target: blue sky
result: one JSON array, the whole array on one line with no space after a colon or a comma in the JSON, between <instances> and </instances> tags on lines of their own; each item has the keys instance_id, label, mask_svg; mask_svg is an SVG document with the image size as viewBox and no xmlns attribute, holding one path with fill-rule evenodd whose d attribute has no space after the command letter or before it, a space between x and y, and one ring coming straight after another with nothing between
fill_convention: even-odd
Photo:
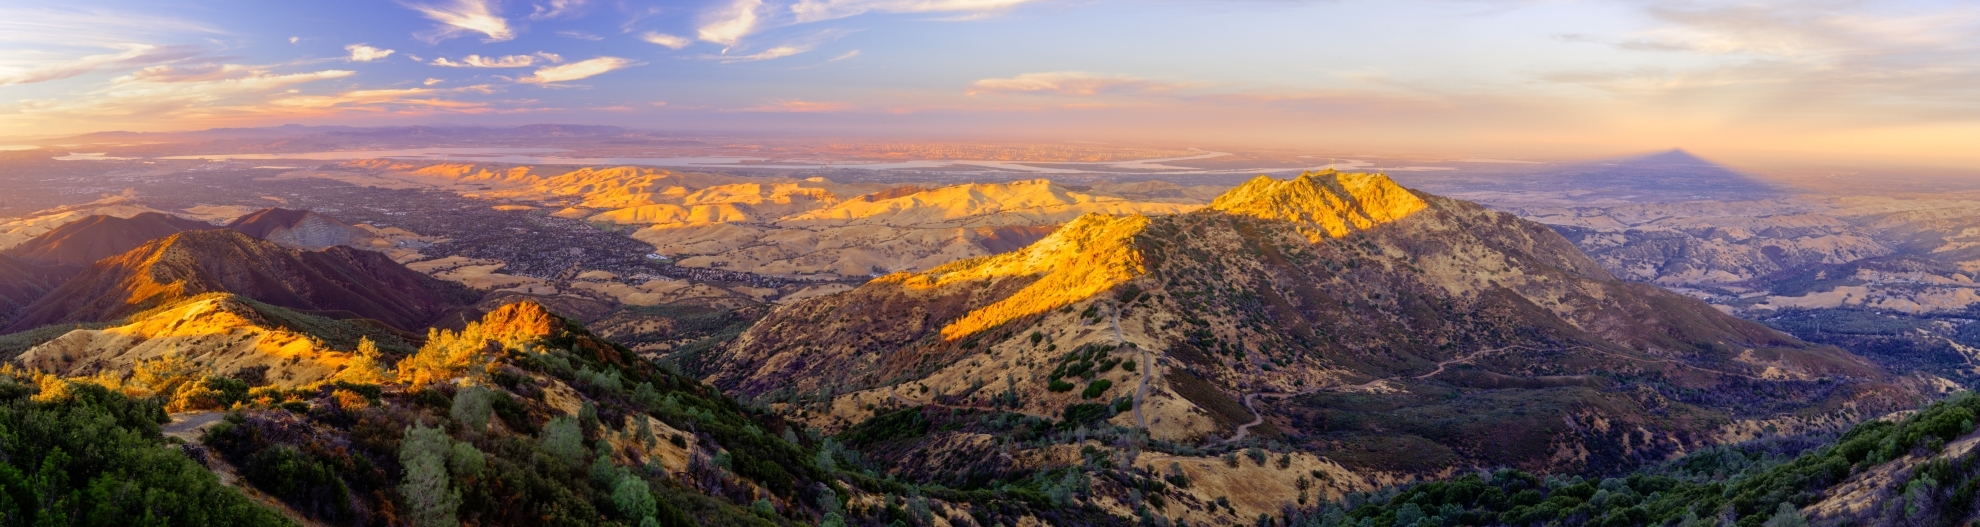
<instances>
[{"instance_id":1,"label":"blue sky","mask_svg":"<svg viewBox=\"0 0 1980 527\"><path fill-rule=\"evenodd\" d=\"M895 138L1082 139L1535 153L1685 147L1779 155L1850 155L1969 161L1980 114L1980 6L1956 2L1747 1L1181 0L735 0L656 2L582 0L129 1L42 2L16 0L0 13L0 136L281 124L596 123L667 129L771 131Z\"/></svg>"}]
</instances>

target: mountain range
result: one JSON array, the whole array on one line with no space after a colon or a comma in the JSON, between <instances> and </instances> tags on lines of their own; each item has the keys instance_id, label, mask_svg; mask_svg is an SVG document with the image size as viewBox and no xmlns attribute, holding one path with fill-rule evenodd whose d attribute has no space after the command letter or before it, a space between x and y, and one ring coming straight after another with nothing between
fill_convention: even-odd
<instances>
[{"instance_id":1,"label":"mountain range","mask_svg":"<svg viewBox=\"0 0 1980 527\"><path fill-rule=\"evenodd\" d=\"M1659 288L1617 280L1548 227L1468 203L1404 189L1383 176L1327 172L1283 180L1260 177L1222 195L1201 211L1164 216L1086 214L1025 249L877 279L848 293L795 302L774 310L725 348L680 360L732 394L787 405L786 414L829 429L852 427L882 407L907 403L1018 411L1039 416L1073 415L1083 404L1114 402L1100 417L1116 426L1145 428L1154 440L1211 445L1254 434L1302 446L1356 470L1432 473L1464 466L1513 466L1537 470L1610 470L1741 437L1747 429L1832 426L1908 400L1907 392L1862 359L1832 347L1813 345Z\"/></svg>"}]
</instances>

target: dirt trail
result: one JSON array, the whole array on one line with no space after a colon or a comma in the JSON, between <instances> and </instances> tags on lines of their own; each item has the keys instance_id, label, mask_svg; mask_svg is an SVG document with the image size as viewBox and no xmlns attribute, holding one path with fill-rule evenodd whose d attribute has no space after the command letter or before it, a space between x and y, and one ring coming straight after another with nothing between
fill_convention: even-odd
<instances>
[{"instance_id":1,"label":"dirt trail","mask_svg":"<svg viewBox=\"0 0 1980 527\"><path fill-rule=\"evenodd\" d=\"M1142 411L1142 406L1145 399L1149 381L1156 371L1149 354L1145 349L1135 346L1140 355L1140 377L1137 390L1133 400L1133 412L1137 426L1145 430L1149 427ZM1127 344L1121 331L1119 321L1120 308L1117 304L1112 311L1112 324L1118 343Z\"/></svg>"}]
</instances>

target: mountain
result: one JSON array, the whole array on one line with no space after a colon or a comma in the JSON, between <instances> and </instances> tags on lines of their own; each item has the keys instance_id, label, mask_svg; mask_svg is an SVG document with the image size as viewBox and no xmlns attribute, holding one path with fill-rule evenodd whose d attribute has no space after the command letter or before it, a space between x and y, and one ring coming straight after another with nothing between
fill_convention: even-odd
<instances>
[{"instance_id":1,"label":"mountain","mask_svg":"<svg viewBox=\"0 0 1980 527\"><path fill-rule=\"evenodd\" d=\"M93 215L65 224L7 250L6 254L24 262L41 265L68 265L85 266L104 258L120 254L153 240L184 231L216 228L211 224L154 212L147 212L124 218L106 215Z\"/></svg>"},{"instance_id":2,"label":"mountain","mask_svg":"<svg viewBox=\"0 0 1980 527\"><path fill-rule=\"evenodd\" d=\"M245 215L230 222L226 227L262 239L288 246L306 249L320 249L338 245L358 247L368 247L377 236L368 231L312 211L271 208Z\"/></svg>"},{"instance_id":3,"label":"mountain","mask_svg":"<svg viewBox=\"0 0 1980 527\"><path fill-rule=\"evenodd\" d=\"M117 256L100 260L23 310L23 315L5 330L10 333L47 325L113 321L205 293L231 293L280 307L373 319L404 330L419 330L451 310L474 301L473 294L461 287L414 272L378 253L338 246L318 251L304 251L253 238L239 231L223 230L183 232L155 240Z\"/></svg>"},{"instance_id":4,"label":"mountain","mask_svg":"<svg viewBox=\"0 0 1980 527\"><path fill-rule=\"evenodd\" d=\"M1087 214L1019 251L961 261L922 272L891 274L851 291L782 305L722 349L670 357L718 386L826 429L851 428L894 405L1010 411L1147 430L1153 440L1214 447L1267 438L1364 474L1432 474L1468 465L1605 472L1770 430L1821 428L1852 422L1877 409L1910 404L1916 392L1894 386L1880 370L1837 348L1811 345L1661 288L1618 280L1548 227L1469 203L1405 189L1382 175L1323 172L1282 180L1261 176L1216 198L1205 210L1165 216ZM962 438L930 436L925 446Z\"/></svg>"}]
</instances>

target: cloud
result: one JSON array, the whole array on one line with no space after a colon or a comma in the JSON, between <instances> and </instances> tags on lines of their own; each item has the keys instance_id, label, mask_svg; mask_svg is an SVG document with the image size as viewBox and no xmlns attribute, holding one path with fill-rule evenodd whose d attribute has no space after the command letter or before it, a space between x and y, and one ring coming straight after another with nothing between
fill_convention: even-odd
<instances>
[{"instance_id":1,"label":"cloud","mask_svg":"<svg viewBox=\"0 0 1980 527\"><path fill-rule=\"evenodd\" d=\"M255 74L254 70L246 66L230 64L202 64L190 66L159 65L144 68L117 80L159 83L200 82L238 78Z\"/></svg>"},{"instance_id":2,"label":"cloud","mask_svg":"<svg viewBox=\"0 0 1980 527\"><path fill-rule=\"evenodd\" d=\"M527 67L538 64L539 59L552 63L559 63L563 60L561 56L553 53L542 52L531 55L511 55L498 57L494 56L485 57L478 55L470 55L458 61L451 60L443 57L434 59L430 64L435 66L450 67L493 68L514 68Z\"/></svg>"},{"instance_id":3,"label":"cloud","mask_svg":"<svg viewBox=\"0 0 1980 527\"><path fill-rule=\"evenodd\" d=\"M506 19L497 14L493 0L454 0L447 5L407 3L403 6L419 12L428 18L441 24L437 28L415 33L415 37L430 43L475 33L485 34L484 42L499 42L514 39L515 34Z\"/></svg>"},{"instance_id":4,"label":"cloud","mask_svg":"<svg viewBox=\"0 0 1980 527\"><path fill-rule=\"evenodd\" d=\"M390 107L407 107L428 110L440 110L469 113L477 113L487 108L488 104L484 103L442 98L442 94L471 93L485 94L492 92L486 85L443 90L428 88L350 90L328 95L298 95L278 98L268 102L269 107L291 111L305 111L320 113L327 110L368 109Z\"/></svg>"},{"instance_id":5,"label":"cloud","mask_svg":"<svg viewBox=\"0 0 1980 527\"><path fill-rule=\"evenodd\" d=\"M860 56L861 50L856 49L835 57L827 61L827 63L836 62L847 60Z\"/></svg>"},{"instance_id":6,"label":"cloud","mask_svg":"<svg viewBox=\"0 0 1980 527\"><path fill-rule=\"evenodd\" d=\"M640 39L650 43L677 50L684 48L693 42L689 39L684 37L651 31L641 34Z\"/></svg>"},{"instance_id":7,"label":"cloud","mask_svg":"<svg viewBox=\"0 0 1980 527\"><path fill-rule=\"evenodd\" d=\"M1088 96L1104 93L1136 92L1153 93L1172 91L1186 85L1160 83L1142 78L1071 71L1059 72L1045 72L1021 74L1011 78L996 78L977 80L966 93L973 96L983 93L1019 93Z\"/></svg>"},{"instance_id":8,"label":"cloud","mask_svg":"<svg viewBox=\"0 0 1980 527\"><path fill-rule=\"evenodd\" d=\"M296 36L292 36L287 40L292 44L296 44L300 41L300 37Z\"/></svg>"},{"instance_id":9,"label":"cloud","mask_svg":"<svg viewBox=\"0 0 1980 527\"><path fill-rule=\"evenodd\" d=\"M570 30L555 32L559 36L580 40L593 41L599 41L605 39L602 36L582 31Z\"/></svg>"},{"instance_id":10,"label":"cloud","mask_svg":"<svg viewBox=\"0 0 1980 527\"><path fill-rule=\"evenodd\" d=\"M800 0L789 8L798 23L805 23L849 17L871 12L888 13L963 13L983 15L1001 12L1036 0Z\"/></svg>"},{"instance_id":11,"label":"cloud","mask_svg":"<svg viewBox=\"0 0 1980 527\"><path fill-rule=\"evenodd\" d=\"M0 107L0 113L42 117L61 120L124 119L151 117L198 119L223 115L240 115L266 112L261 99L267 94L302 84L348 77L356 73L348 70L327 70L301 73L277 74L256 69L230 65L217 68L222 74L201 75L151 68L112 80L108 85L84 94L51 100L22 100L9 107Z\"/></svg>"},{"instance_id":12,"label":"cloud","mask_svg":"<svg viewBox=\"0 0 1980 527\"><path fill-rule=\"evenodd\" d=\"M550 0L549 2L533 4L533 12L527 17L532 20L542 20L566 17L575 15L585 7L588 2L584 0Z\"/></svg>"},{"instance_id":13,"label":"cloud","mask_svg":"<svg viewBox=\"0 0 1980 527\"><path fill-rule=\"evenodd\" d=\"M820 102L797 100L776 100L756 106L741 109L736 111L751 112L782 113L828 113L844 111L851 109L850 105L837 102Z\"/></svg>"},{"instance_id":14,"label":"cloud","mask_svg":"<svg viewBox=\"0 0 1980 527\"><path fill-rule=\"evenodd\" d=\"M69 61L45 65L23 71L10 72L0 69L0 86L18 84L30 84L70 78L105 68L137 66L178 61L198 55L202 50L191 46L177 45L166 45L126 44L123 52L83 56Z\"/></svg>"},{"instance_id":15,"label":"cloud","mask_svg":"<svg viewBox=\"0 0 1980 527\"><path fill-rule=\"evenodd\" d=\"M364 44L352 44L344 47L350 54L348 60L356 62L369 62L385 58L393 54L395 50L377 48Z\"/></svg>"},{"instance_id":16,"label":"cloud","mask_svg":"<svg viewBox=\"0 0 1980 527\"><path fill-rule=\"evenodd\" d=\"M728 46L734 46L744 37L756 30L759 20L758 10L762 7L762 0L733 0L725 8L711 11L704 14L701 26L697 28L697 37L701 40Z\"/></svg>"},{"instance_id":17,"label":"cloud","mask_svg":"<svg viewBox=\"0 0 1980 527\"><path fill-rule=\"evenodd\" d=\"M422 84L426 86L431 86L439 84L445 81L441 79L435 78L426 78Z\"/></svg>"},{"instance_id":18,"label":"cloud","mask_svg":"<svg viewBox=\"0 0 1980 527\"><path fill-rule=\"evenodd\" d=\"M616 57L598 57L568 64L541 68L535 71L531 76L518 79L518 82L533 84L551 84L588 78L635 65L632 60Z\"/></svg>"},{"instance_id":19,"label":"cloud","mask_svg":"<svg viewBox=\"0 0 1980 527\"><path fill-rule=\"evenodd\" d=\"M786 45L771 48L755 54L735 56L717 55L704 56L705 59L718 60L724 64L731 63L760 61L788 57L806 52L813 48L809 45Z\"/></svg>"}]
</instances>

